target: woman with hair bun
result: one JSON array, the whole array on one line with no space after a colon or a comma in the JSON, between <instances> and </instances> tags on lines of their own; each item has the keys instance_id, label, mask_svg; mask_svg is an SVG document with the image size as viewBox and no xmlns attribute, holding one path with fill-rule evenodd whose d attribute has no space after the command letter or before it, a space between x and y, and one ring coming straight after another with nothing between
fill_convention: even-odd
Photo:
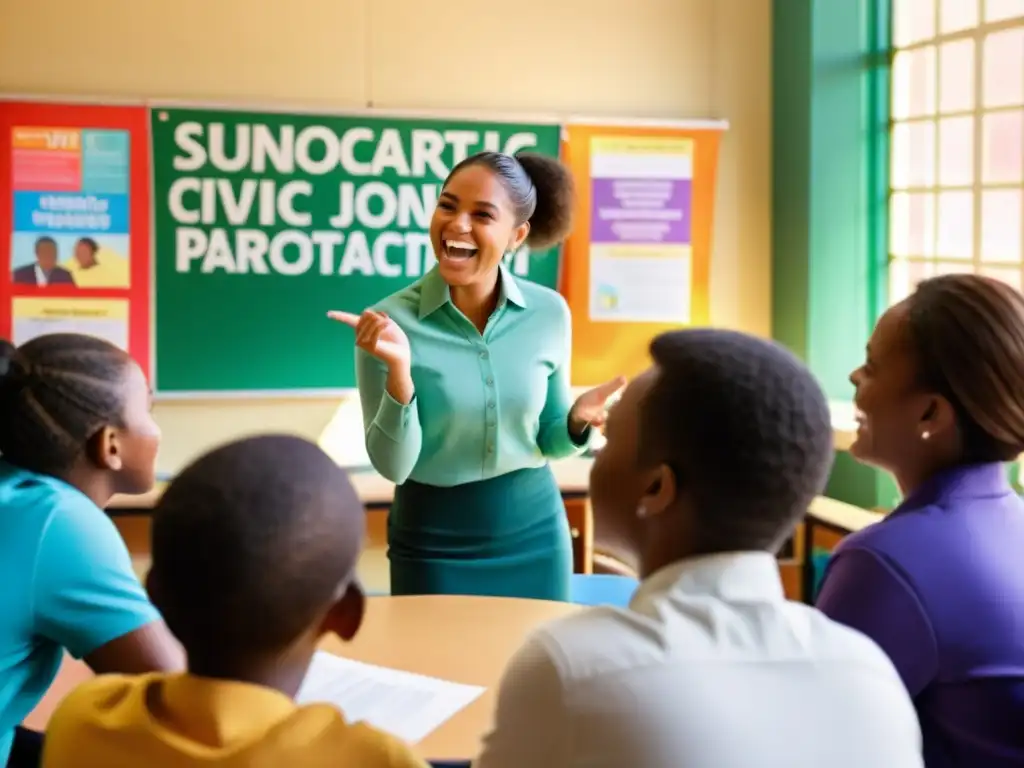
<instances>
[{"instance_id":1,"label":"woman with hair bun","mask_svg":"<svg viewBox=\"0 0 1024 768\"><path fill-rule=\"evenodd\" d=\"M419 281L359 315L336 312L330 316L356 329L356 369L369 455L376 471L398 485L387 524L392 594L475 594L567 600L572 563L570 537L561 494L547 461L576 454L586 445L592 427L603 423L605 401L625 383L620 378L589 391L573 402L570 389L571 322L567 305L558 293L513 276L503 265L504 256L525 244L540 249L561 242L570 231L574 194L571 174L558 160L537 155L483 152L459 162L444 182L429 230L437 266Z\"/></svg>"},{"instance_id":2,"label":"woman with hair bun","mask_svg":"<svg viewBox=\"0 0 1024 768\"><path fill-rule=\"evenodd\" d=\"M912 296L891 308L879 322L868 345L866 362L852 374L860 425L851 452L858 459L893 473L905 499L885 520L843 540L829 564L817 604L827 615L871 636L891 657L914 699L922 725L927 768L998 768L1024 765L1024 503L1009 485L1006 464L1024 451L1024 296L1006 284L977 275L950 275L923 281Z\"/></svg>"}]
</instances>

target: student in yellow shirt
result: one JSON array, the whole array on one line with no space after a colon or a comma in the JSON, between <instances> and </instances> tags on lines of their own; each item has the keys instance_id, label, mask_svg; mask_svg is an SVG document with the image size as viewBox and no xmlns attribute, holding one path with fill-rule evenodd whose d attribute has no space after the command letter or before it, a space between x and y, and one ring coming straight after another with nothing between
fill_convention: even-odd
<instances>
[{"instance_id":1,"label":"student in yellow shirt","mask_svg":"<svg viewBox=\"0 0 1024 768\"><path fill-rule=\"evenodd\" d=\"M73 257L63 265L72 274L76 286L86 288L127 288L130 284L129 264L126 258L106 248L102 248L94 238L83 237L76 242Z\"/></svg>"},{"instance_id":2,"label":"student in yellow shirt","mask_svg":"<svg viewBox=\"0 0 1024 768\"><path fill-rule=\"evenodd\" d=\"M188 653L188 673L98 677L74 690L55 711L45 738L43 768L187 768L200 765L224 768L426 768L401 741L363 724L348 724L337 709L321 704L298 706L294 700L322 636L329 631L350 640L362 623L365 601L354 571L365 528L365 512L345 472L314 445L297 437L261 436L228 444L197 460L172 482L153 513L152 566L147 583L151 597Z\"/></svg>"}]
</instances>

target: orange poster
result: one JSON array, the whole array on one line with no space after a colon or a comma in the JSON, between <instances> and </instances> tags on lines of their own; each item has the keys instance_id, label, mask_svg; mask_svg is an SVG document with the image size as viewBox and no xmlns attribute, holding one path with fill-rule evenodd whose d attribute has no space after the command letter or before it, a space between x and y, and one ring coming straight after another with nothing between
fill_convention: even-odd
<instances>
[{"instance_id":1,"label":"orange poster","mask_svg":"<svg viewBox=\"0 0 1024 768\"><path fill-rule=\"evenodd\" d=\"M565 248L563 291L573 312L573 385L593 386L619 374L633 376L648 366L648 345L653 337L666 330L709 323L709 273L718 151L724 123L695 128L608 126L570 123L562 151L575 176L578 192L574 231Z\"/></svg>"}]
</instances>

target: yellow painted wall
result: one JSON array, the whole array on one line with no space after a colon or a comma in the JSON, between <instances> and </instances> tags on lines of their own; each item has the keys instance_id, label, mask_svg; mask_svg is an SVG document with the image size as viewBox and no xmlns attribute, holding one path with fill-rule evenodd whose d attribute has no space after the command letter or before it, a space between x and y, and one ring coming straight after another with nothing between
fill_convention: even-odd
<instances>
[{"instance_id":1,"label":"yellow painted wall","mask_svg":"<svg viewBox=\"0 0 1024 768\"><path fill-rule=\"evenodd\" d=\"M767 335L770 321L770 64L771 0L517 0L513 4L465 0L0 0L0 92L121 98L158 97L343 108L442 109L673 118L726 118L732 125L723 145L712 273L713 323ZM165 435L158 468L173 472L199 451L224 440L255 431L286 430L316 438L335 412L336 400L158 403L156 413Z\"/></svg>"}]
</instances>

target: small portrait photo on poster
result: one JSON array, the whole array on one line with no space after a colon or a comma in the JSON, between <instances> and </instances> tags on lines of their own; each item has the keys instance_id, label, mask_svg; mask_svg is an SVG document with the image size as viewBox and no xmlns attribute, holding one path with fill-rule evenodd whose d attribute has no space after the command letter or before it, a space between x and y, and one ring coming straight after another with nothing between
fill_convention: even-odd
<instances>
[{"instance_id":1,"label":"small portrait photo on poster","mask_svg":"<svg viewBox=\"0 0 1024 768\"><path fill-rule=\"evenodd\" d=\"M13 230L11 237L11 277L15 286L44 286L72 285L84 289L126 289L130 287L130 136L122 130L15 127L12 134Z\"/></svg>"},{"instance_id":2,"label":"small portrait photo on poster","mask_svg":"<svg viewBox=\"0 0 1024 768\"><path fill-rule=\"evenodd\" d=\"M126 288L130 287L129 239L127 234L43 234L15 233L12 239L12 282L16 285L74 285L81 288Z\"/></svg>"}]
</instances>

